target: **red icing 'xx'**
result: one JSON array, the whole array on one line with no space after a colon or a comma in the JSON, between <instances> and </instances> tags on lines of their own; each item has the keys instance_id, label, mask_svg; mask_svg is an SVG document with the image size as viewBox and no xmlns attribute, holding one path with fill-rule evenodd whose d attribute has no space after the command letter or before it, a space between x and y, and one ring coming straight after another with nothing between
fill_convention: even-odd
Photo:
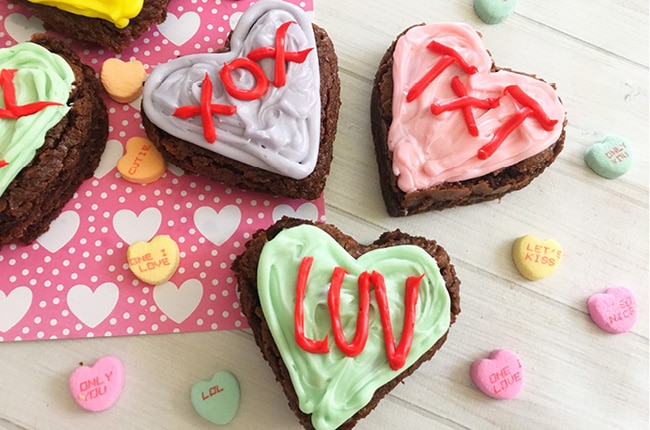
<instances>
[{"instance_id":1,"label":"red icing 'xx'","mask_svg":"<svg viewBox=\"0 0 650 430\"><path fill-rule=\"evenodd\" d=\"M406 281L403 328L399 345L395 345L385 282L383 277L379 272L373 271L371 275L367 272L361 273L358 278L359 300L359 308L355 335L351 343L347 343L342 328L340 318L340 289L347 270L337 266L333 271L328 298L328 306L336 345L345 354L350 357L354 357L361 353L364 348L368 338L369 326L370 293L371 285L375 287L375 293L384 336L387 357L391 369L398 370L404 366L413 341L419 285L424 275L408 277ZM304 350L311 353L329 353L328 335L318 341L305 337L304 330L304 312L303 305L309 273L313 262L313 257L308 256L303 258L299 270L296 286L296 298L294 316L294 334L298 345Z\"/></svg>"}]
</instances>

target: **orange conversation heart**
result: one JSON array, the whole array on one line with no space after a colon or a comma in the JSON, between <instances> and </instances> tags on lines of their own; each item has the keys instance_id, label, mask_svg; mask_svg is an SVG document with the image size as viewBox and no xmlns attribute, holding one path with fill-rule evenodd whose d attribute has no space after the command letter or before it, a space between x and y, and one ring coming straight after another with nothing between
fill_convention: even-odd
<instances>
[{"instance_id":1,"label":"orange conversation heart","mask_svg":"<svg viewBox=\"0 0 650 430\"><path fill-rule=\"evenodd\" d=\"M136 60L127 62L124 62L116 58L112 58L105 61L102 66L100 77L102 83L109 96L114 100L120 103L129 103L136 99L142 94L143 88L143 84L146 78L146 72L142 63Z\"/></svg>"},{"instance_id":2,"label":"orange conversation heart","mask_svg":"<svg viewBox=\"0 0 650 430\"><path fill-rule=\"evenodd\" d=\"M177 243L167 235L157 235L149 242L139 241L130 245L127 251L127 259L130 270L143 282L153 285L158 285L167 282L177 270L180 263L180 252Z\"/></svg>"},{"instance_id":3,"label":"orange conversation heart","mask_svg":"<svg viewBox=\"0 0 650 430\"><path fill-rule=\"evenodd\" d=\"M155 147L152 142L145 138L141 137L133 137L126 142L126 152L120 159L117 164L117 169L127 181L136 183L145 184L153 182L159 179L164 173L166 169L166 164L161 154Z\"/></svg>"}]
</instances>

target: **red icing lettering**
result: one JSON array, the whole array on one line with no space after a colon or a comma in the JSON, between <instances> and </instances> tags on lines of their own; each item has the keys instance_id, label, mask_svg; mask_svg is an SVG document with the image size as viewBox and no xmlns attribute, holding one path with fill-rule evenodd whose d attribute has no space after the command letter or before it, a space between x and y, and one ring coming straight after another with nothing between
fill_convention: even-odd
<instances>
[{"instance_id":1,"label":"red icing lettering","mask_svg":"<svg viewBox=\"0 0 650 430\"><path fill-rule=\"evenodd\" d=\"M339 267L335 267L328 295L328 306L330 310L331 320L336 345L342 352L348 356L353 357L359 354L364 348L368 338L369 322L370 282L370 277L367 272L363 272L358 278L359 300L359 308L355 335L352 342L349 345L346 340L342 329L340 315L340 291L342 282L344 277L347 272Z\"/></svg>"},{"instance_id":2,"label":"red icing lettering","mask_svg":"<svg viewBox=\"0 0 650 430\"><path fill-rule=\"evenodd\" d=\"M230 106L211 103L212 92L213 84L207 72L202 83L201 96L201 101L200 106L183 106L176 109L173 115L177 117L185 119L199 115L201 116L205 139L210 143L216 142L216 133L212 116L214 114L233 115L236 111L236 106Z\"/></svg>"},{"instance_id":3,"label":"red icing lettering","mask_svg":"<svg viewBox=\"0 0 650 430\"><path fill-rule=\"evenodd\" d=\"M427 45L427 49L435 53L442 54L440 59L419 81L414 84L407 94L406 101L410 102L419 97L429 84L445 70L454 63L458 64L466 74L475 74L478 70L476 67L467 63L454 49L433 40Z\"/></svg>"},{"instance_id":4,"label":"red icing lettering","mask_svg":"<svg viewBox=\"0 0 650 430\"><path fill-rule=\"evenodd\" d=\"M237 58L229 63L224 64L223 68L219 72L220 77L228 94L240 100L254 100L259 98L268 91L269 83L261 67L248 58ZM243 68L250 72L256 80L255 86L250 89L241 89L234 84L231 73L238 68Z\"/></svg>"},{"instance_id":5,"label":"red icing lettering","mask_svg":"<svg viewBox=\"0 0 650 430\"><path fill-rule=\"evenodd\" d=\"M0 87L2 88L5 108L0 108L0 118L16 119L24 116L28 116L36 113L48 106L62 106L62 104L57 102L41 101L30 103L23 105L17 105L15 87L13 81L17 69L3 69L0 72Z\"/></svg>"},{"instance_id":6,"label":"red icing lettering","mask_svg":"<svg viewBox=\"0 0 650 430\"><path fill-rule=\"evenodd\" d=\"M286 68L285 61L300 63L304 62L312 48L301 51L285 51L285 44L286 34L290 25L297 23L294 21L290 21L281 25L277 30L275 40L276 48L264 47L258 48L250 52L247 57L252 60L258 62L262 59L267 58L272 58L275 60L274 75L274 79L273 83L275 87L283 87L286 83Z\"/></svg>"},{"instance_id":7,"label":"red icing lettering","mask_svg":"<svg viewBox=\"0 0 650 430\"><path fill-rule=\"evenodd\" d=\"M451 82L451 86L458 98L447 102L439 103L435 103L431 105L431 111L434 115L438 115L446 111L458 109L462 109L463 116L469 132L471 136L478 136L478 130L471 108L475 107L483 109L491 109L499 106L500 98L492 98L480 99L469 96L467 90L459 78L456 75Z\"/></svg>"},{"instance_id":8,"label":"red icing lettering","mask_svg":"<svg viewBox=\"0 0 650 430\"><path fill-rule=\"evenodd\" d=\"M384 333L385 344L389 365L393 370L397 370L404 366L407 357L411 347L414 332L416 308L419 284L424 275L409 277L406 282L405 301L405 314L403 324L403 328L400 341L397 347L395 346L385 284L383 276L377 272L373 271L371 278L372 282L375 287L375 292L378 304L380 316Z\"/></svg>"},{"instance_id":9,"label":"red icing lettering","mask_svg":"<svg viewBox=\"0 0 650 430\"><path fill-rule=\"evenodd\" d=\"M0 168L6 167L6 166L10 164L8 162L4 160L0 160Z\"/></svg>"},{"instance_id":10,"label":"red icing lettering","mask_svg":"<svg viewBox=\"0 0 650 430\"><path fill-rule=\"evenodd\" d=\"M294 332L297 344L303 349L308 352L315 353L329 353L328 340L327 334L324 339L317 341L307 338L304 333L304 315L303 302L307 284L307 280L313 261L313 257L308 256L303 258L299 270L296 286L296 296L294 316Z\"/></svg>"}]
</instances>

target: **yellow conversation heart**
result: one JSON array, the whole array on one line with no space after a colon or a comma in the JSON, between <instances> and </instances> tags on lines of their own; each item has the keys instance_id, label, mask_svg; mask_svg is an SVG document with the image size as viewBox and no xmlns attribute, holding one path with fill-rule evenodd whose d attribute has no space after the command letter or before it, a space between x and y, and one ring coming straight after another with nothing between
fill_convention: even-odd
<instances>
[{"instance_id":1,"label":"yellow conversation heart","mask_svg":"<svg viewBox=\"0 0 650 430\"><path fill-rule=\"evenodd\" d=\"M139 280L152 285L158 285L166 282L171 278L178 268L180 261L180 252L177 243L167 235L158 235L148 242L141 241L136 242L129 246L127 253L128 264L130 269Z\"/></svg>"},{"instance_id":2,"label":"yellow conversation heart","mask_svg":"<svg viewBox=\"0 0 650 430\"><path fill-rule=\"evenodd\" d=\"M525 235L515 240L512 251L512 258L519 272L526 278L530 280L539 280L553 273L557 268L562 258L562 249L559 243L551 239L541 240L531 235Z\"/></svg>"}]
</instances>

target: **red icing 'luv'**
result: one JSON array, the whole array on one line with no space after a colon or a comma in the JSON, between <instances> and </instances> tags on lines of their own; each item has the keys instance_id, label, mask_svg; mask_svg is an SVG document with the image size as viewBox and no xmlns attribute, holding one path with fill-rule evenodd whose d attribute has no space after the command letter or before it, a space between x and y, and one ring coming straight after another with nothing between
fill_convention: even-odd
<instances>
[{"instance_id":1,"label":"red icing 'luv'","mask_svg":"<svg viewBox=\"0 0 650 430\"><path fill-rule=\"evenodd\" d=\"M347 357L355 357L362 352L368 339L369 327L370 289L374 286L378 309L384 336L387 359L392 370L398 370L404 366L413 342L419 286L424 275L407 277L405 287L404 320L399 344L395 345L387 293L384 277L378 272L362 272L358 277L359 303L356 330L352 343L348 343L343 332L340 317L340 292L344 277L348 272L340 267L334 267L328 297L328 307L336 345ZM303 305L309 273L313 262L313 257L309 256L303 258L300 265L296 285L296 296L294 316L294 333L297 345L307 352L320 354L329 352L328 341L328 335L317 341L306 337L304 331L304 312Z\"/></svg>"}]
</instances>

